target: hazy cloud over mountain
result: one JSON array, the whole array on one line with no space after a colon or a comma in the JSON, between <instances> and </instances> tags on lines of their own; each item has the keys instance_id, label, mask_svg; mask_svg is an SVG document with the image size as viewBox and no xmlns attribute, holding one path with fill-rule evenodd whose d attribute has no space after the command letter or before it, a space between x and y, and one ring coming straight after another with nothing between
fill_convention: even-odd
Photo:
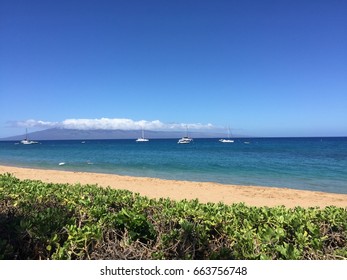
<instances>
[{"instance_id":1,"label":"hazy cloud over mountain","mask_svg":"<svg viewBox=\"0 0 347 280\"><path fill-rule=\"evenodd\" d=\"M93 129L110 130L114 129L131 130L135 129L158 130L179 130L184 129L187 127L191 130L203 130L216 128L211 123L206 124L196 123L165 123L158 120L151 121L143 120L136 121L131 119L121 118L100 118L98 119L68 119L58 122L54 122L29 119L31 120L11 122L11 126L19 127L38 128L61 128L70 129L89 130Z\"/></svg>"}]
</instances>

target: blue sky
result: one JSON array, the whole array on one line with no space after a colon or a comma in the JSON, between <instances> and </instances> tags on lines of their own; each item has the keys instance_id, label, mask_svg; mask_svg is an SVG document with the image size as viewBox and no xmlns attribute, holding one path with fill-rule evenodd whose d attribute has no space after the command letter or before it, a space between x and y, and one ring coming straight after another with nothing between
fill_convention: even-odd
<instances>
[{"instance_id":1,"label":"blue sky","mask_svg":"<svg viewBox=\"0 0 347 280\"><path fill-rule=\"evenodd\" d=\"M0 0L0 137L22 134L27 126L31 132L53 126L67 127L66 123L83 128L134 128L141 126L150 129L178 129L188 123L190 127L204 130L223 129L230 125L234 134L257 136L347 136L347 2L335 0L242 1L230 0L226 1L182 0L168 1L152 0L82 0L36 1Z\"/></svg>"}]
</instances>

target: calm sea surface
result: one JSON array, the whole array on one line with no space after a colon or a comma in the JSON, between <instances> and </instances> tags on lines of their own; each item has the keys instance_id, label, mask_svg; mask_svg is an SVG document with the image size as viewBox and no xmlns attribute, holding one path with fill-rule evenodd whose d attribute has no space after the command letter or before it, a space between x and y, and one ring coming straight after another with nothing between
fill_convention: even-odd
<instances>
[{"instance_id":1,"label":"calm sea surface","mask_svg":"<svg viewBox=\"0 0 347 280\"><path fill-rule=\"evenodd\" d=\"M216 139L194 139L194 143L187 145L177 145L177 139L153 140L148 142L138 143L133 140L88 140L83 143L79 141L42 141L36 145L24 145L13 142L0 142L0 164L27 167L76 171L85 171L181 180L218 182L226 184L257 185L280 187L340 193L347 193L347 136L336 138L260 138L244 139L236 138L234 143L221 143ZM59 166L62 161L66 165Z\"/></svg>"}]
</instances>

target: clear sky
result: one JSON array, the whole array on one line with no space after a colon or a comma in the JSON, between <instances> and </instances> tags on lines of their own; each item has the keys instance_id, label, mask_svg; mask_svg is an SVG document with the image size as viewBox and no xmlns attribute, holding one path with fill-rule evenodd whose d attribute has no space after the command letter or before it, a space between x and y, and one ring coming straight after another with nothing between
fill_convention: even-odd
<instances>
[{"instance_id":1,"label":"clear sky","mask_svg":"<svg viewBox=\"0 0 347 280\"><path fill-rule=\"evenodd\" d=\"M341 0L208 0L51 0L0 0L0 138L24 133L26 126L32 131L54 126L80 128L132 128L140 125L146 128L178 128L181 124L206 130L231 126L233 133L254 136L347 136L347 1Z\"/></svg>"}]
</instances>

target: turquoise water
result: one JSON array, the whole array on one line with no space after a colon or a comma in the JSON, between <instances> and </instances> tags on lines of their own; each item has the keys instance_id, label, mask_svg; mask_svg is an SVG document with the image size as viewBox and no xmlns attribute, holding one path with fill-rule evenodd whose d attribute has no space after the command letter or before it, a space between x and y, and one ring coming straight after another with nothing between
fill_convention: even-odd
<instances>
[{"instance_id":1,"label":"turquoise water","mask_svg":"<svg viewBox=\"0 0 347 280\"><path fill-rule=\"evenodd\" d=\"M194 139L194 143L187 145L177 145L177 139L153 140L149 142L137 143L133 140L87 140L84 144L80 141L42 141L37 145L23 145L12 142L0 142L0 164L39 168L97 172L136 176L142 176L181 180L217 182L227 184L258 185L330 192L337 193L347 193L347 137L336 138L261 138L243 139L237 138L234 143L221 143L216 139ZM64 166L59 166L59 162L65 162Z\"/></svg>"}]
</instances>

